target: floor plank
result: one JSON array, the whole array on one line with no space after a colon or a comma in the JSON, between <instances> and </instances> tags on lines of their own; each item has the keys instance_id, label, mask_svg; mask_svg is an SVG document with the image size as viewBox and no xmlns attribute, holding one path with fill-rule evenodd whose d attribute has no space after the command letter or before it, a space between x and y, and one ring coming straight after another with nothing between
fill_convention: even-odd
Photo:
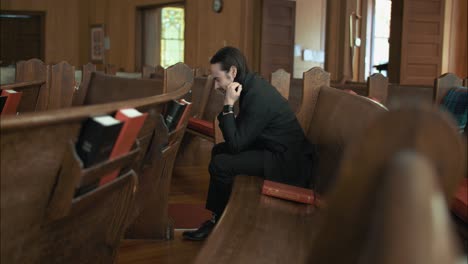
<instances>
[{"instance_id":1,"label":"floor plank","mask_svg":"<svg viewBox=\"0 0 468 264\"><path fill-rule=\"evenodd\" d=\"M203 242L186 241L182 239L182 230L176 230L174 240L170 241L131 240L124 240L121 244L116 262L118 264L145 264L149 263L172 264L192 263L203 245Z\"/></svg>"}]
</instances>

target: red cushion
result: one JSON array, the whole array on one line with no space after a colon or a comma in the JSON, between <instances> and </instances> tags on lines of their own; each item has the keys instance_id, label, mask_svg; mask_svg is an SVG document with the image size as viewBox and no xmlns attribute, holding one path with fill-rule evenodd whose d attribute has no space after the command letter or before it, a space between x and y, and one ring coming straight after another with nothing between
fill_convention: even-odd
<instances>
[{"instance_id":1,"label":"red cushion","mask_svg":"<svg viewBox=\"0 0 468 264\"><path fill-rule=\"evenodd\" d=\"M468 223L468 178L464 178L462 182L455 194L451 207L453 212L459 217L466 223Z\"/></svg>"},{"instance_id":2,"label":"red cushion","mask_svg":"<svg viewBox=\"0 0 468 264\"><path fill-rule=\"evenodd\" d=\"M200 119L194 118L190 118L188 122L187 128L191 129L202 134L210 137L214 137L214 129L213 122L208 121Z\"/></svg>"}]
</instances>

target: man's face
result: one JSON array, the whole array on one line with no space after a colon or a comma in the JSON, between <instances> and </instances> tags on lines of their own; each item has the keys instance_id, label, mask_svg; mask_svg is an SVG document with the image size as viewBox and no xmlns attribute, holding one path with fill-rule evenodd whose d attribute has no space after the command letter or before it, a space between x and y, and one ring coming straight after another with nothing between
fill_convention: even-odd
<instances>
[{"instance_id":1,"label":"man's face","mask_svg":"<svg viewBox=\"0 0 468 264\"><path fill-rule=\"evenodd\" d=\"M220 63L214 63L216 64L211 64L211 74L213 78L214 82L214 89L219 91L225 94L227 88L229 84L233 82L235 77L232 69L228 72L222 70L221 65Z\"/></svg>"}]
</instances>

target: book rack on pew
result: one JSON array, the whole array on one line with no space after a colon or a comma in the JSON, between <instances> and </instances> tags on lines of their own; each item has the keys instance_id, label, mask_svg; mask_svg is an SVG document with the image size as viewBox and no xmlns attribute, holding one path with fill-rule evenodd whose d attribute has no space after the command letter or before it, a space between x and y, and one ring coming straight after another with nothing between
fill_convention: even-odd
<instances>
[{"instance_id":1,"label":"book rack on pew","mask_svg":"<svg viewBox=\"0 0 468 264\"><path fill-rule=\"evenodd\" d=\"M102 175L105 175L117 169L124 168L128 168L134 161L140 150L138 142L136 142L135 147L129 152L117 158L105 161L94 165L88 168L83 168L82 162L76 153L75 148L75 143L70 142L66 148L60 171L58 177L56 191L53 193L47 208L47 216L51 221L55 221L66 216L70 211L75 201L79 200L81 196L86 195L85 193L74 198L77 188L84 186L88 186L97 182L101 179ZM133 171L127 169L123 177L130 175L135 175ZM103 188L101 185L96 188Z\"/></svg>"}]
</instances>

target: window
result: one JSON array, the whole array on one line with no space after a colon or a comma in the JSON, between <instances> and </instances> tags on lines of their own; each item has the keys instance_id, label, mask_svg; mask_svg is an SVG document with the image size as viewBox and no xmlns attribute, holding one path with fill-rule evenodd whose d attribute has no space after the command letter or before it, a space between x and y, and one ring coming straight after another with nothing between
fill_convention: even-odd
<instances>
[{"instance_id":1,"label":"window","mask_svg":"<svg viewBox=\"0 0 468 264\"><path fill-rule=\"evenodd\" d=\"M167 67L179 62L184 62L184 9L177 7L166 7L162 8L161 15L161 64L163 67Z\"/></svg>"},{"instance_id":2,"label":"window","mask_svg":"<svg viewBox=\"0 0 468 264\"><path fill-rule=\"evenodd\" d=\"M371 64L369 70L370 74L379 72L374 66L386 64L388 68L389 56L389 40L390 32L391 12L392 0L375 0L372 36L372 47ZM382 71L381 73L386 76L388 75L387 71Z\"/></svg>"}]
</instances>

